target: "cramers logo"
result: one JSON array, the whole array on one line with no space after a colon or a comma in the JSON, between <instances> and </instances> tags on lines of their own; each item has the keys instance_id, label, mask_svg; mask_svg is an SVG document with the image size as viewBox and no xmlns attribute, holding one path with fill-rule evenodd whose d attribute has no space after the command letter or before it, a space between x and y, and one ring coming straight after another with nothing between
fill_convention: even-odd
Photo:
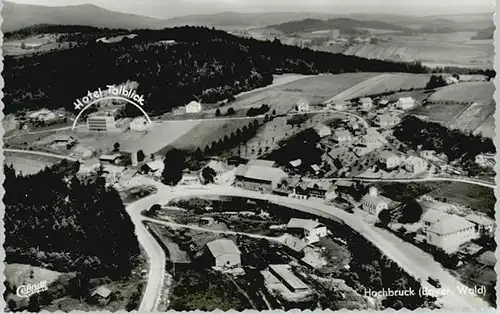
<instances>
[{"instance_id":1,"label":"cramers logo","mask_svg":"<svg viewBox=\"0 0 500 314\"><path fill-rule=\"evenodd\" d=\"M135 90L131 88L127 89L126 85L114 86L116 85L105 85L108 89L103 91L101 88L93 92L89 91L87 92L87 96L85 96L81 99L77 99L74 103L74 107L77 111L83 108L87 105L94 103L102 99L113 97L121 97L129 99L133 101L141 106L144 106L144 100L143 95L137 94Z\"/></svg>"},{"instance_id":2,"label":"cramers logo","mask_svg":"<svg viewBox=\"0 0 500 314\"><path fill-rule=\"evenodd\" d=\"M43 281L41 281L37 284L32 284L22 285L17 288L16 292L17 296L27 298L34 294L40 293L40 292L48 290L47 283L44 279Z\"/></svg>"}]
</instances>

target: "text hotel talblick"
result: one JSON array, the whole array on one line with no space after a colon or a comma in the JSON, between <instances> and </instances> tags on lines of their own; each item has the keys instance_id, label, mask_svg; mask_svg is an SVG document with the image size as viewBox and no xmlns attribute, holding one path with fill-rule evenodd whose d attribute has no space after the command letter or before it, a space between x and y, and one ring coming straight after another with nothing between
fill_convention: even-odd
<instances>
[{"instance_id":1,"label":"text hotel talblick","mask_svg":"<svg viewBox=\"0 0 500 314\"><path fill-rule=\"evenodd\" d=\"M417 295L422 296L426 296L439 297L444 296L453 295L458 292L459 295L486 295L486 286L476 286L473 288L462 286L458 286L455 292L451 289L443 288L428 288L422 287L417 291L411 288L403 290L385 289L374 291L376 290L366 289L364 293L366 297L380 298L384 297L397 296L408 296L408 297Z\"/></svg>"},{"instance_id":2,"label":"text hotel talblick","mask_svg":"<svg viewBox=\"0 0 500 314\"><path fill-rule=\"evenodd\" d=\"M140 106L144 106L144 99L143 95L137 94L135 90L131 89L127 89L125 85L116 86L112 85L105 85L109 89L105 90L106 94L100 88L97 90L92 92L90 91L87 92L87 96L85 96L81 99L77 99L74 103L75 110L81 109L85 106L100 99L103 99L109 97L120 97L127 98L135 102Z\"/></svg>"}]
</instances>

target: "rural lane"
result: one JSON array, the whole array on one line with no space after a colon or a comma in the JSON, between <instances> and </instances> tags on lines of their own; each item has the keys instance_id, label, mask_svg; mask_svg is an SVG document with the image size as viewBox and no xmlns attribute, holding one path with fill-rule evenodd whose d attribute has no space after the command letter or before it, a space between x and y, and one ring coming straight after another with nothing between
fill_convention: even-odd
<instances>
[{"instance_id":1,"label":"rural lane","mask_svg":"<svg viewBox=\"0 0 500 314\"><path fill-rule=\"evenodd\" d=\"M39 151L34 151L18 149L14 149L4 148L4 152L18 153L23 154L27 154L43 156L56 158L61 159L66 159L74 162L79 160L63 155L61 155Z\"/></svg>"}]
</instances>

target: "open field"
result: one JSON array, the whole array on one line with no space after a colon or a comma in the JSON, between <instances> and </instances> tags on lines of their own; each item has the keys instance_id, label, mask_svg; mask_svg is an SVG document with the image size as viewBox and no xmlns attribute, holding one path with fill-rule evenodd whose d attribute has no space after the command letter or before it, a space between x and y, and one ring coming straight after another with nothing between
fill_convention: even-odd
<instances>
[{"instance_id":1,"label":"open field","mask_svg":"<svg viewBox=\"0 0 500 314\"><path fill-rule=\"evenodd\" d=\"M429 66L459 66L483 68L493 68L493 63L494 49L492 40L471 40L470 37L476 34L473 32L458 32L450 34L424 34L417 36L403 36L395 35L385 36L389 42L380 42L375 45L362 45L352 46L347 49L345 54L377 59L386 59L400 61L415 61L419 60Z\"/></svg>"},{"instance_id":2,"label":"open field","mask_svg":"<svg viewBox=\"0 0 500 314\"><path fill-rule=\"evenodd\" d=\"M493 96L495 87L493 82L466 82L462 83L449 85L439 89L429 97L429 101L433 101L438 102L443 101L466 102L481 102L489 104L493 102Z\"/></svg>"},{"instance_id":3,"label":"open field","mask_svg":"<svg viewBox=\"0 0 500 314\"><path fill-rule=\"evenodd\" d=\"M262 90L253 91L237 96L235 101L226 106L231 107L235 109L259 106L265 103L269 105L279 113L285 113L294 107L299 100L304 100L311 104L320 103L342 91L368 79L379 75L379 73L348 73L332 75L331 74L308 77L306 76L299 79L296 78L292 81Z\"/></svg>"},{"instance_id":4,"label":"open field","mask_svg":"<svg viewBox=\"0 0 500 314\"><path fill-rule=\"evenodd\" d=\"M468 106L468 105L461 103L454 103L450 104L429 104L419 108L414 114L418 116L423 116L427 120L444 124L447 124L458 115L464 111Z\"/></svg>"},{"instance_id":5,"label":"open field","mask_svg":"<svg viewBox=\"0 0 500 314\"><path fill-rule=\"evenodd\" d=\"M495 202L494 190L490 188L459 182L438 183L438 187L428 195L435 197L442 197L446 198L447 202L454 202L468 206L475 210L487 213L491 216L494 212Z\"/></svg>"},{"instance_id":6,"label":"open field","mask_svg":"<svg viewBox=\"0 0 500 314\"><path fill-rule=\"evenodd\" d=\"M21 40L9 40L5 42L4 41L3 52L5 56L15 56L33 53L38 52L45 52L49 51L53 49L66 49L70 47L71 43L69 42L64 42L58 43L57 40L58 35L54 34L40 34L42 35L28 37Z\"/></svg>"},{"instance_id":7,"label":"open field","mask_svg":"<svg viewBox=\"0 0 500 314\"><path fill-rule=\"evenodd\" d=\"M50 166L60 161L59 159L51 158L49 157L30 154L19 154L8 152L4 152L5 156L4 164L9 165L13 165L13 166L17 173L21 173L24 175L34 174L42 170L47 166Z\"/></svg>"},{"instance_id":8,"label":"open field","mask_svg":"<svg viewBox=\"0 0 500 314\"><path fill-rule=\"evenodd\" d=\"M329 101L348 100L365 96L374 95L393 91L396 92L402 90L406 90L424 88L429 81L430 75L426 74L391 73L384 73L366 80L349 88L329 99Z\"/></svg>"}]
</instances>

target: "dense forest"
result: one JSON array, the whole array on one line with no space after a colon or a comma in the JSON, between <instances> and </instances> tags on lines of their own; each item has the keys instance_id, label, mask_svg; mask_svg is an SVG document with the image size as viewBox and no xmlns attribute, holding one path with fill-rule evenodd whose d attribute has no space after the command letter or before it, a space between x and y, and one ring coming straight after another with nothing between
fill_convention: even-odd
<instances>
[{"instance_id":1,"label":"dense forest","mask_svg":"<svg viewBox=\"0 0 500 314\"><path fill-rule=\"evenodd\" d=\"M105 186L105 182L103 178L88 182L75 176L79 168L79 163L72 163L64 161L33 175L23 176L17 175L11 166L4 165L5 180L4 184L5 192L4 200L5 208L5 247L7 263L21 263L44 267L61 272L76 272L97 277L101 276L115 279L130 275L130 271L135 264L140 251L132 223L116 190Z\"/></svg>"},{"instance_id":2,"label":"dense forest","mask_svg":"<svg viewBox=\"0 0 500 314\"><path fill-rule=\"evenodd\" d=\"M271 84L273 79L272 74L289 73L315 74L319 73L370 72L426 72L425 68L418 63L404 63L365 59L353 56L314 51L281 44L279 40L265 41L237 37L222 31L200 27L181 27L161 30L136 30L137 37L112 44L97 43L89 39L90 33L88 27L82 33L73 33L72 40L76 43L73 48L21 57L5 57L3 74L6 84L4 88L5 114L24 109L47 108L52 109L62 107L72 109L75 99L86 95L88 91L92 91L110 84L118 84L131 80L139 82L138 93L143 94L146 100L145 110L152 114L166 112L177 106L183 105L197 97L204 102L215 102L241 92ZM172 46L165 45L161 40L175 40L176 44ZM99 36L105 35L100 31Z\"/></svg>"}]
</instances>

